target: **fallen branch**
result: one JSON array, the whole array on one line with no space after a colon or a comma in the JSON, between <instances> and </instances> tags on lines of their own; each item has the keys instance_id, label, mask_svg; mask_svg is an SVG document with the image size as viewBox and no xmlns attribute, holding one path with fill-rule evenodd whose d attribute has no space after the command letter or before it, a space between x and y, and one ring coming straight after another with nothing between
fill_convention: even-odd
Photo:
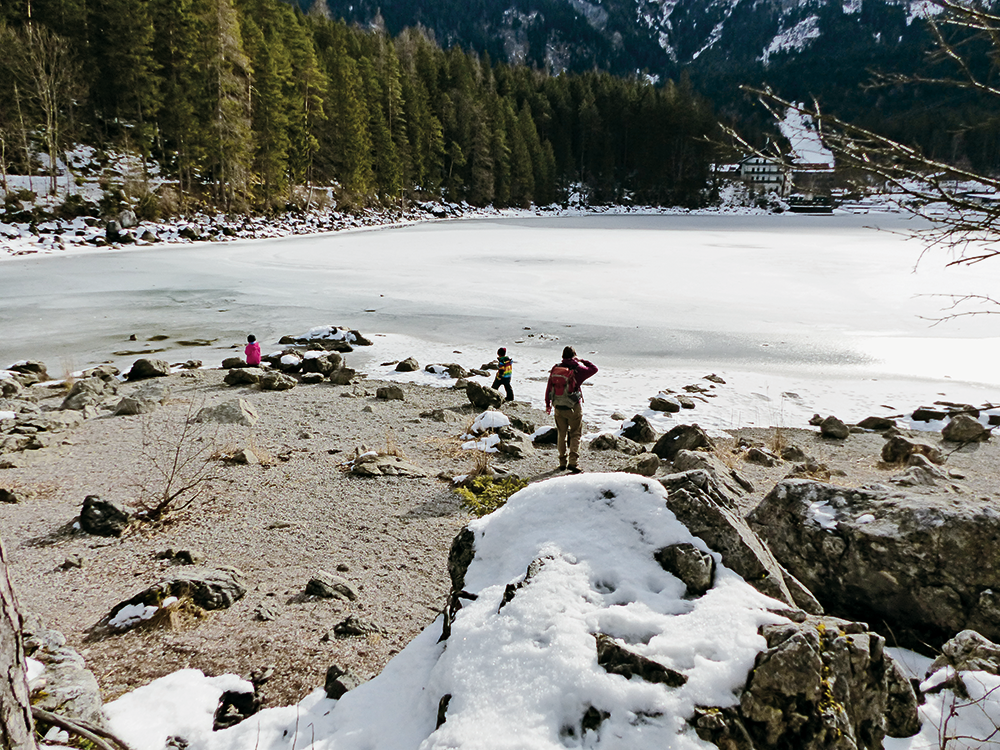
<instances>
[{"instance_id":1,"label":"fallen branch","mask_svg":"<svg viewBox=\"0 0 1000 750\"><path fill-rule=\"evenodd\" d=\"M130 746L122 740L106 730L77 718L71 718L53 713L37 707L32 707L32 714L35 721L40 721L55 726L84 738L95 745L100 750L131 750Z\"/></svg>"}]
</instances>

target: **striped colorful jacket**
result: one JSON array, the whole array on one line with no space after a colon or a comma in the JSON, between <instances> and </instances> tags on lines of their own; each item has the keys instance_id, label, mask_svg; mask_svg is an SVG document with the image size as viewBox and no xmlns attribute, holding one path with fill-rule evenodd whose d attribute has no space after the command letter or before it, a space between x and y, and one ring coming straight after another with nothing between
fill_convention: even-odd
<instances>
[{"instance_id":1,"label":"striped colorful jacket","mask_svg":"<svg viewBox=\"0 0 1000 750\"><path fill-rule=\"evenodd\" d=\"M512 360L509 356L498 357L498 362L497 379L502 379L509 380L512 376Z\"/></svg>"}]
</instances>

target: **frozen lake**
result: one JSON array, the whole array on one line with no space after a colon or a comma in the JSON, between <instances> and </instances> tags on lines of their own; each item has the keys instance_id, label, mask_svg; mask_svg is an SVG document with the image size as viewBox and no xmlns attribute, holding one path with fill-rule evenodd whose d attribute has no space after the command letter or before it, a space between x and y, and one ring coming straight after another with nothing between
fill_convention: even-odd
<instances>
[{"instance_id":1,"label":"frozen lake","mask_svg":"<svg viewBox=\"0 0 1000 750\"><path fill-rule=\"evenodd\" d=\"M214 366L252 331L270 351L280 336L327 324L356 328L375 338L376 346L348 356L348 364L378 375L391 371L378 363L413 355L423 364L454 361L473 367L491 359L497 346L506 345L514 358L517 397L539 401L545 372L567 343L602 369L586 392L588 416L603 422L616 408L631 415L662 387L677 390L713 371L728 381L688 419L721 428L745 423L798 425L815 411L854 421L870 414L900 412L940 398L978 403L1000 399L1000 318L980 315L931 326L947 301L930 295L988 293L1000 283L1000 261L965 269L943 269L948 258L942 251L917 262L922 246L899 235L914 225L903 216L875 214L822 216L620 215L467 220L269 240L159 247L10 260L0 263L0 366L21 359L43 359L55 374L110 360L127 367L141 350L167 349L156 355L174 362L194 357ZM205 347L178 343L211 340ZM407 379L433 380L424 373Z\"/></svg>"}]
</instances>

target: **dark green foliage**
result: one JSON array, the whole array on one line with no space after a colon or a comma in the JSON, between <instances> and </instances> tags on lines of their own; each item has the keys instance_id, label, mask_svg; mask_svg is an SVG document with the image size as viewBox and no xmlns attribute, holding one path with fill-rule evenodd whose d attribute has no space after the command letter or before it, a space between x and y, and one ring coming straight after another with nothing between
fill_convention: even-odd
<instances>
[{"instance_id":1,"label":"dark green foliage","mask_svg":"<svg viewBox=\"0 0 1000 750\"><path fill-rule=\"evenodd\" d=\"M444 51L422 29L405 29L394 39L381 29L367 30L274 0L34 0L31 21L62 35L83 72L86 91L73 98L75 109L57 113L77 140L105 149L126 150L154 159L172 182L170 201L159 201L142 185L121 196L108 193L100 208L107 214L129 205L147 216L209 204L224 210L272 210L305 203L313 184L332 186L341 208L400 204L410 200L443 199L480 206L532 206L564 202L575 187L596 202L698 203L705 192L711 152L706 140L716 127L709 107L687 83L654 85L639 77L620 78L604 73L553 76L532 68L496 64L456 46ZM22 174L37 157L45 126L24 92L15 92L16 76L0 59L0 98L11 105L0 109L0 132L8 171ZM0 11L0 30L27 27L27 4L16 0Z\"/></svg>"}]
</instances>

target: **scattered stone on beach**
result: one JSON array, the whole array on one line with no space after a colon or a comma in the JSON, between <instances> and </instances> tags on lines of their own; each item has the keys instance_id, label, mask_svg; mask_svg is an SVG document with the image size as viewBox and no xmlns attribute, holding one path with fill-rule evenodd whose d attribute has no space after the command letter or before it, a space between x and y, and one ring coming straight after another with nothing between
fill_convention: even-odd
<instances>
[{"instance_id":1,"label":"scattered stone on beach","mask_svg":"<svg viewBox=\"0 0 1000 750\"><path fill-rule=\"evenodd\" d=\"M944 464L944 458L941 450L927 443L913 441L902 436L896 435L888 438L881 451L881 459L887 463L902 463L908 460L912 454L922 454L935 464Z\"/></svg>"},{"instance_id":2,"label":"scattered stone on beach","mask_svg":"<svg viewBox=\"0 0 1000 750\"><path fill-rule=\"evenodd\" d=\"M131 416L151 413L155 410L157 405L155 402L133 397L123 397L114 408L112 412L114 416Z\"/></svg>"},{"instance_id":3,"label":"scattered stone on beach","mask_svg":"<svg viewBox=\"0 0 1000 750\"><path fill-rule=\"evenodd\" d=\"M404 400L404 391L399 385L389 385L387 386L376 388L376 398L382 400Z\"/></svg>"},{"instance_id":4,"label":"scattered stone on beach","mask_svg":"<svg viewBox=\"0 0 1000 750\"><path fill-rule=\"evenodd\" d=\"M503 402L503 398L498 391L490 387L484 386L475 381L469 380L466 386L466 394L471 404L478 409L499 408Z\"/></svg>"},{"instance_id":5,"label":"scattered stone on beach","mask_svg":"<svg viewBox=\"0 0 1000 750\"><path fill-rule=\"evenodd\" d=\"M880 432L896 427L896 423L894 419L884 417L870 416L858 422L858 426L868 430Z\"/></svg>"},{"instance_id":6,"label":"scattered stone on beach","mask_svg":"<svg viewBox=\"0 0 1000 750\"><path fill-rule=\"evenodd\" d=\"M79 518L80 526L84 532L100 536L118 537L125 531L130 521L130 514L120 505L112 501L102 500L98 495L88 495L84 500Z\"/></svg>"},{"instance_id":7,"label":"scattered stone on beach","mask_svg":"<svg viewBox=\"0 0 1000 750\"><path fill-rule=\"evenodd\" d=\"M654 476L659 469L661 464L660 460L655 454L649 453L645 453L640 456L632 460L621 468L621 471L650 477Z\"/></svg>"},{"instance_id":8,"label":"scattered stone on beach","mask_svg":"<svg viewBox=\"0 0 1000 750\"><path fill-rule=\"evenodd\" d=\"M341 576L324 571L320 571L307 582L304 593L309 596L356 601L357 593L348 580Z\"/></svg>"},{"instance_id":9,"label":"scattered stone on beach","mask_svg":"<svg viewBox=\"0 0 1000 750\"><path fill-rule=\"evenodd\" d=\"M18 379L21 384L26 386L41 382L47 382L50 378L46 366L43 362L35 360L28 360L10 365L7 369L20 375Z\"/></svg>"},{"instance_id":10,"label":"scattered stone on beach","mask_svg":"<svg viewBox=\"0 0 1000 750\"><path fill-rule=\"evenodd\" d=\"M701 449L714 450L714 443L704 430L696 424L692 425L678 425L659 438L651 451L663 459L672 460L680 450L697 450Z\"/></svg>"},{"instance_id":11,"label":"scattered stone on beach","mask_svg":"<svg viewBox=\"0 0 1000 750\"><path fill-rule=\"evenodd\" d=\"M622 437L637 443L647 443L654 442L657 438L657 434L655 430L646 418L640 414L635 414L621 432Z\"/></svg>"},{"instance_id":12,"label":"scattered stone on beach","mask_svg":"<svg viewBox=\"0 0 1000 750\"><path fill-rule=\"evenodd\" d=\"M126 376L129 381L141 380L156 377L164 377L170 375L170 364L163 360L152 358L142 358L135 361Z\"/></svg>"},{"instance_id":13,"label":"scattered stone on beach","mask_svg":"<svg viewBox=\"0 0 1000 750\"><path fill-rule=\"evenodd\" d=\"M846 440L850 433L850 430L844 422L835 416L829 415L819 424L821 436L839 440Z\"/></svg>"},{"instance_id":14,"label":"scattered stone on beach","mask_svg":"<svg viewBox=\"0 0 1000 750\"><path fill-rule=\"evenodd\" d=\"M612 433L603 433L595 438L590 442L590 449L595 450L614 450L629 455L637 455L646 452L646 447L635 441L623 436L617 436Z\"/></svg>"},{"instance_id":15,"label":"scattered stone on beach","mask_svg":"<svg viewBox=\"0 0 1000 750\"><path fill-rule=\"evenodd\" d=\"M918 421L927 422L944 420L948 415L946 410L937 409L932 407L919 407L911 413L911 420Z\"/></svg>"},{"instance_id":16,"label":"scattered stone on beach","mask_svg":"<svg viewBox=\"0 0 1000 750\"><path fill-rule=\"evenodd\" d=\"M670 413L678 413L681 409L681 405L677 398L663 394L660 394L651 398L649 402L649 408L654 411Z\"/></svg>"},{"instance_id":17,"label":"scattered stone on beach","mask_svg":"<svg viewBox=\"0 0 1000 750\"><path fill-rule=\"evenodd\" d=\"M221 368L226 370L250 367L246 361L241 357L230 357L222 359Z\"/></svg>"},{"instance_id":18,"label":"scattered stone on beach","mask_svg":"<svg viewBox=\"0 0 1000 750\"><path fill-rule=\"evenodd\" d=\"M344 670L337 665L332 665L327 672L324 684L324 690L328 698L334 700L338 700L346 693L360 685L361 681L348 672Z\"/></svg>"},{"instance_id":19,"label":"scattered stone on beach","mask_svg":"<svg viewBox=\"0 0 1000 750\"><path fill-rule=\"evenodd\" d=\"M283 372L270 372L263 374L260 378L259 385L262 391L282 391L289 390L297 385L298 381L293 377Z\"/></svg>"},{"instance_id":20,"label":"scattered stone on beach","mask_svg":"<svg viewBox=\"0 0 1000 750\"><path fill-rule=\"evenodd\" d=\"M356 374L355 369L344 367L343 366L332 371L328 377L329 381L334 385L350 385Z\"/></svg>"},{"instance_id":21,"label":"scattered stone on beach","mask_svg":"<svg viewBox=\"0 0 1000 750\"><path fill-rule=\"evenodd\" d=\"M243 398L230 400L213 406L206 406L199 410L192 420L194 422L210 422L222 424L234 424L252 427L257 423L259 416L253 405Z\"/></svg>"},{"instance_id":22,"label":"scattered stone on beach","mask_svg":"<svg viewBox=\"0 0 1000 750\"><path fill-rule=\"evenodd\" d=\"M351 475L366 477L395 476L416 478L429 476L427 471L415 465L398 456L377 454L379 455L362 455L354 461L350 471Z\"/></svg>"},{"instance_id":23,"label":"scattered stone on beach","mask_svg":"<svg viewBox=\"0 0 1000 750\"><path fill-rule=\"evenodd\" d=\"M769 450L759 446L752 446L747 450L746 459L748 462L767 467L772 467L778 464L780 459Z\"/></svg>"},{"instance_id":24,"label":"scattered stone on beach","mask_svg":"<svg viewBox=\"0 0 1000 750\"><path fill-rule=\"evenodd\" d=\"M22 497L17 491L1 487L0 488L0 503L16 504L21 501Z\"/></svg>"},{"instance_id":25,"label":"scattered stone on beach","mask_svg":"<svg viewBox=\"0 0 1000 750\"><path fill-rule=\"evenodd\" d=\"M343 366L343 358L341 354L335 351L321 351L311 350L304 353L300 371L304 373L318 373L324 376L328 376L333 372Z\"/></svg>"},{"instance_id":26,"label":"scattered stone on beach","mask_svg":"<svg viewBox=\"0 0 1000 750\"><path fill-rule=\"evenodd\" d=\"M721 377L713 373L702 377L703 379L718 384L726 385L726 381Z\"/></svg>"},{"instance_id":27,"label":"scattered stone on beach","mask_svg":"<svg viewBox=\"0 0 1000 750\"><path fill-rule=\"evenodd\" d=\"M549 426L538 429L532 436L532 440L535 445L553 445L557 444L558 436L558 431L554 426Z\"/></svg>"},{"instance_id":28,"label":"scattered stone on beach","mask_svg":"<svg viewBox=\"0 0 1000 750\"><path fill-rule=\"evenodd\" d=\"M264 373L263 370L257 367L244 367L242 368L230 368L223 381L228 385L233 386L239 386L258 385Z\"/></svg>"},{"instance_id":29,"label":"scattered stone on beach","mask_svg":"<svg viewBox=\"0 0 1000 750\"><path fill-rule=\"evenodd\" d=\"M991 432L975 418L965 413L961 413L954 416L942 430L942 439L952 442L963 443L980 442L986 440L991 436Z\"/></svg>"},{"instance_id":30,"label":"scattered stone on beach","mask_svg":"<svg viewBox=\"0 0 1000 750\"><path fill-rule=\"evenodd\" d=\"M419 363L415 358L409 357L396 364L395 368L395 372L413 372L419 370Z\"/></svg>"},{"instance_id":31,"label":"scattered stone on beach","mask_svg":"<svg viewBox=\"0 0 1000 750\"><path fill-rule=\"evenodd\" d=\"M383 634L386 632L384 628L372 621L354 615L350 615L342 621L336 624L331 632L334 638L338 639L379 634Z\"/></svg>"}]
</instances>

